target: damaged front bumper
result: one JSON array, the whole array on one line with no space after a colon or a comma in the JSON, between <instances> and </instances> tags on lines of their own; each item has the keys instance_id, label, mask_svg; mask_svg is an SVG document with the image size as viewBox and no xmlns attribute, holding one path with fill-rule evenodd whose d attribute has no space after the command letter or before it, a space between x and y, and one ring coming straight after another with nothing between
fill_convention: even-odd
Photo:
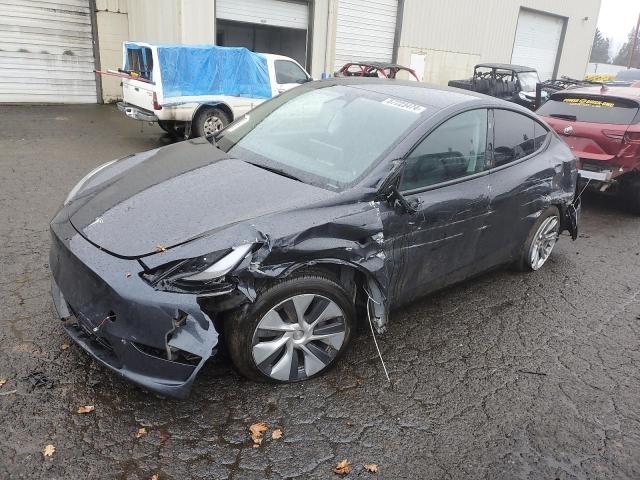
<instances>
[{"instance_id":1,"label":"damaged front bumper","mask_svg":"<svg viewBox=\"0 0 640 480\"><path fill-rule=\"evenodd\" d=\"M64 328L73 340L99 362L122 377L147 389L165 395L180 398L187 396L197 374L209 357L214 354L218 343L218 334L211 319L198 305L196 296L156 291L139 277L143 267L135 260L117 258L97 248L79 235L68 221L58 222L54 219L51 225L52 246L50 252L50 263L53 276L52 293L57 313L64 322Z\"/></svg>"}]
</instances>

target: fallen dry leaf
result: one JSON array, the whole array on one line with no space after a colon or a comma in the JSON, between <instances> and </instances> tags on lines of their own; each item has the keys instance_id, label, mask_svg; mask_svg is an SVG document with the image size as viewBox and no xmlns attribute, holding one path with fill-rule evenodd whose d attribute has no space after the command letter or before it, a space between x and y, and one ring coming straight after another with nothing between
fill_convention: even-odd
<instances>
[{"instance_id":1,"label":"fallen dry leaf","mask_svg":"<svg viewBox=\"0 0 640 480\"><path fill-rule=\"evenodd\" d=\"M364 469L371 473L378 473L378 465L376 464L364 464Z\"/></svg>"},{"instance_id":2,"label":"fallen dry leaf","mask_svg":"<svg viewBox=\"0 0 640 480\"><path fill-rule=\"evenodd\" d=\"M158 474L154 474L152 475L150 480L159 480L160 478Z\"/></svg>"},{"instance_id":3,"label":"fallen dry leaf","mask_svg":"<svg viewBox=\"0 0 640 480\"><path fill-rule=\"evenodd\" d=\"M351 472L351 463L346 459L341 460L343 461L338 462L335 468L334 469L334 473L340 475L345 475Z\"/></svg>"},{"instance_id":4,"label":"fallen dry leaf","mask_svg":"<svg viewBox=\"0 0 640 480\"><path fill-rule=\"evenodd\" d=\"M96 408L92 405L86 405L84 406L80 406L77 411L78 414L85 414L93 412L95 409Z\"/></svg>"},{"instance_id":5,"label":"fallen dry leaf","mask_svg":"<svg viewBox=\"0 0 640 480\"><path fill-rule=\"evenodd\" d=\"M169 440L170 436L170 435L167 431L163 430L160 430L159 433L160 438L162 443L164 443Z\"/></svg>"},{"instance_id":6,"label":"fallen dry leaf","mask_svg":"<svg viewBox=\"0 0 640 480\"><path fill-rule=\"evenodd\" d=\"M155 247L155 251L158 252L164 252L168 249L163 245L161 244L157 244Z\"/></svg>"},{"instance_id":7,"label":"fallen dry leaf","mask_svg":"<svg viewBox=\"0 0 640 480\"><path fill-rule=\"evenodd\" d=\"M0 387L2 387L7 381L6 379L2 378L0 378Z\"/></svg>"},{"instance_id":8,"label":"fallen dry leaf","mask_svg":"<svg viewBox=\"0 0 640 480\"><path fill-rule=\"evenodd\" d=\"M60 349L62 351L63 351L67 350L70 346L70 344L66 342L65 342L61 344Z\"/></svg>"},{"instance_id":9,"label":"fallen dry leaf","mask_svg":"<svg viewBox=\"0 0 640 480\"><path fill-rule=\"evenodd\" d=\"M267 431L269 427L265 422L260 422L254 424L249 427L251 433L251 437L254 443L254 447L258 447L262 443L263 437L263 433Z\"/></svg>"},{"instance_id":10,"label":"fallen dry leaf","mask_svg":"<svg viewBox=\"0 0 640 480\"><path fill-rule=\"evenodd\" d=\"M135 435L136 438L140 438L146 435L147 431L146 432L146 428L142 427L140 428L139 428Z\"/></svg>"},{"instance_id":11,"label":"fallen dry leaf","mask_svg":"<svg viewBox=\"0 0 640 480\"><path fill-rule=\"evenodd\" d=\"M47 444L49 445L46 445L43 451L44 458L45 457L51 457L55 451L55 446L51 444Z\"/></svg>"},{"instance_id":12,"label":"fallen dry leaf","mask_svg":"<svg viewBox=\"0 0 640 480\"><path fill-rule=\"evenodd\" d=\"M282 438L283 434L282 430L280 429L276 429L272 432L271 437L273 439L278 439Z\"/></svg>"}]
</instances>

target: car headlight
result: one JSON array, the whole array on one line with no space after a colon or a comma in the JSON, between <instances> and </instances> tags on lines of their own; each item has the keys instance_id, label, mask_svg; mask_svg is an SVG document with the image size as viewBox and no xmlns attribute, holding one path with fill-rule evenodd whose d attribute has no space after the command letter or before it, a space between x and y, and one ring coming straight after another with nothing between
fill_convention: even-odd
<instances>
[{"instance_id":1,"label":"car headlight","mask_svg":"<svg viewBox=\"0 0 640 480\"><path fill-rule=\"evenodd\" d=\"M244 244L230 249L190 259L182 260L161 266L151 271L143 273L142 277L156 289L177 292L189 292L194 293L216 289L221 286L225 276L240 264L253 249L254 244Z\"/></svg>"},{"instance_id":2,"label":"car headlight","mask_svg":"<svg viewBox=\"0 0 640 480\"><path fill-rule=\"evenodd\" d=\"M247 244L236 247L233 247L231 251L203 271L192 275L182 277L182 281L197 282L204 282L210 280L217 279L224 276L232 270L246 257L253 247L253 244Z\"/></svg>"},{"instance_id":3,"label":"car headlight","mask_svg":"<svg viewBox=\"0 0 640 480\"><path fill-rule=\"evenodd\" d=\"M64 202L65 206L73 200L77 195L86 183L95 175L102 170L111 165L117 161L117 159L105 163L97 167L92 170L79 181L72 189L69 193Z\"/></svg>"}]
</instances>

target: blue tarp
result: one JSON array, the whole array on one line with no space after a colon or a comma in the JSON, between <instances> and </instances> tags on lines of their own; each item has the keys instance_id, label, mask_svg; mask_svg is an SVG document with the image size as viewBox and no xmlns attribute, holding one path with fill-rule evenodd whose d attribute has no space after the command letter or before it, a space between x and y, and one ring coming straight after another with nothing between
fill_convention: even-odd
<instances>
[{"instance_id":1,"label":"blue tarp","mask_svg":"<svg viewBox=\"0 0 640 480\"><path fill-rule=\"evenodd\" d=\"M260 54L254 53L245 48L235 47L221 47L213 45L157 45L157 60L160 71L164 103L173 98L194 96L223 95L257 98L271 98L272 94L266 58ZM127 48L139 48L137 44L127 42Z\"/></svg>"}]
</instances>

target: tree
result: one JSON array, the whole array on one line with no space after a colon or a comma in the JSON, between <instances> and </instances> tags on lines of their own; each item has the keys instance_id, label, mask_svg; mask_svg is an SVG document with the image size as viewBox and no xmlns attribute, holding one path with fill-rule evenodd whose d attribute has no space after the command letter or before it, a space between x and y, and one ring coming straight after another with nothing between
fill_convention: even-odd
<instances>
[{"instance_id":1,"label":"tree","mask_svg":"<svg viewBox=\"0 0 640 480\"><path fill-rule=\"evenodd\" d=\"M633 36L635 32L635 27L629 33L627 42L624 43L613 60L613 63L616 65L627 66L629 57L630 50L633 43ZM640 41L638 41L636 47L632 60L631 65L632 68L640 68ZM639 36L640 38L640 31Z\"/></svg>"},{"instance_id":2,"label":"tree","mask_svg":"<svg viewBox=\"0 0 640 480\"><path fill-rule=\"evenodd\" d=\"M590 62L597 63L610 63L609 50L610 42L609 38L605 38L600 30L596 28L596 30L591 51Z\"/></svg>"}]
</instances>

